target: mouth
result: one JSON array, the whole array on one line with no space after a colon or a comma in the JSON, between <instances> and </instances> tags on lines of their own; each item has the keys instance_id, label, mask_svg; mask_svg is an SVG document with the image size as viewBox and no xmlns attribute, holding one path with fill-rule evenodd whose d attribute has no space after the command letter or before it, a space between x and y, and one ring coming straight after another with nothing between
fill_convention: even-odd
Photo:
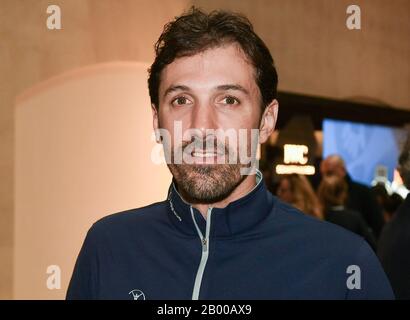
<instances>
[{"instance_id":1,"label":"mouth","mask_svg":"<svg viewBox=\"0 0 410 320\"><path fill-rule=\"evenodd\" d=\"M193 152L192 155L194 157L199 157L206 158L217 157L219 155L223 155L218 153L212 152Z\"/></svg>"},{"instance_id":2,"label":"mouth","mask_svg":"<svg viewBox=\"0 0 410 320\"><path fill-rule=\"evenodd\" d=\"M194 151L190 154L193 160L193 163L198 164L202 164L206 163L207 164L215 164L217 163L219 158L225 155L223 154L225 153L220 152L201 150L197 151Z\"/></svg>"}]
</instances>

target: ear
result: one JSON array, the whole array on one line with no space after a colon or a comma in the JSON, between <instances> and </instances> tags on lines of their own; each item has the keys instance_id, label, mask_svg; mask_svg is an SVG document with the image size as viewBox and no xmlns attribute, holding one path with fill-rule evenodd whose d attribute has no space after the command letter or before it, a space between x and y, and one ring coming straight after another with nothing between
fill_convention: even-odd
<instances>
[{"instance_id":1,"label":"ear","mask_svg":"<svg viewBox=\"0 0 410 320\"><path fill-rule=\"evenodd\" d=\"M157 143L161 143L160 137L158 132L159 126L158 111L155 105L153 104L151 104L152 113L153 119L153 127L156 137L156 141Z\"/></svg>"},{"instance_id":2,"label":"ear","mask_svg":"<svg viewBox=\"0 0 410 320\"><path fill-rule=\"evenodd\" d=\"M262 144L266 142L274 131L277 119L279 105L277 100L275 98L265 109L262 116L260 124L259 133L259 143Z\"/></svg>"}]
</instances>

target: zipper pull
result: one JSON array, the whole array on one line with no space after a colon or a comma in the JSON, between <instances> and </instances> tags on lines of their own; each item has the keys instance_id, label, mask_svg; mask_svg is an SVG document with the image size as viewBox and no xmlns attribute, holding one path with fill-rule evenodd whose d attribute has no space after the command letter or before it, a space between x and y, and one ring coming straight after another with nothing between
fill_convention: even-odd
<instances>
[{"instance_id":1,"label":"zipper pull","mask_svg":"<svg viewBox=\"0 0 410 320\"><path fill-rule=\"evenodd\" d=\"M202 252L207 252L208 250L207 242L208 244L208 242L206 238L204 238L206 237L202 238Z\"/></svg>"}]
</instances>

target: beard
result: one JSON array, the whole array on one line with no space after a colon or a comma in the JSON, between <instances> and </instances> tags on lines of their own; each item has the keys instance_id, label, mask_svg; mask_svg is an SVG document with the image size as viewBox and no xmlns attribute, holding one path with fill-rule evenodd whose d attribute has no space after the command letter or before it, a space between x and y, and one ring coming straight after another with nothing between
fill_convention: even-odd
<instances>
[{"instance_id":1,"label":"beard","mask_svg":"<svg viewBox=\"0 0 410 320\"><path fill-rule=\"evenodd\" d=\"M229 145L224 143L218 146L216 137L211 137L209 141L204 141L192 138L191 141L184 141L177 151L190 155L194 150L189 149L189 145L200 150L206 145L214 148L221 156L222 153L225 157L224 161L215 163L187 163L183 161L179 163L175 163L175 161L171 161L168 165L180 192L187 201L191 203L197 203L210 204L226 199L247 176L241 174L241 168L247 166L239 163L239 149L236 153L231 151ZM230 164L227 156L232 154L235 154L236 161Z\"/></svg>"},{"instance_id":2,"label":"beard","mask_svg":"<svg viewBox=\"0 0 410 320\"><path fill-rule=\"evenodd\" d=\"M177 184L179 190L189 203L203 203L209 204L217 202L227 198L246 177L245 175L241 175L240 171L241 165L239 164L178 164L180 165L170 164L168 166Z\"/></svg>"}]
</instances>

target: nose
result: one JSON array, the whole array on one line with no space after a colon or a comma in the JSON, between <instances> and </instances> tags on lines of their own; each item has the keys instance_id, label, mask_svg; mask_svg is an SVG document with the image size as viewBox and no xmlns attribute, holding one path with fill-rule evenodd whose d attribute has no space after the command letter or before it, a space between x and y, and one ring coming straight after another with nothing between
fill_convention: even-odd
<instances>
[{"instance_id":1,"label":"nose","mask_svg":"<svg viewBox=\"0 0 410 320\"><path fill-rule=\"evenodd\" d=\"M204 137L206 133L206 129L217 129L216 116L214 108L210 104L201 103L203 104L198 104L193 107L191 117L191 129L199 129Z\"/></svg>"}]
</instances>

